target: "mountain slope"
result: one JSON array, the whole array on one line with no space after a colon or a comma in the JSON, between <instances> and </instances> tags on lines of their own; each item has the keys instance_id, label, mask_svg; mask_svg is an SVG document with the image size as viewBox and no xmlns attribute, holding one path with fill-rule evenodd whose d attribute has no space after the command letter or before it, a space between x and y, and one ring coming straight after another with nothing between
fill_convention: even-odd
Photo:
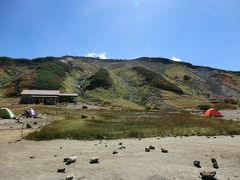
<instances>
[{"instance_id":1,"label":"mountain slope","mask_svg":"<svg viewBox=\"0 0 240 180\"><path fill-rule=\"evenodd\" d=\"M0 57L0 93L1 97L18 97L22 89L59 89L64 92L74 91L80 95L80 100L111 107L117 107L135 109L151 108L155 109L178 108L188 108L195 107L200 104L209 103L213 99L238 99L240 96L240 72L227 71L206 67L194 66L188 63L175 62L164 58L140 58L132 60L102 60L93 58L65 56L57 58L53 57L39 58L31 60L23 59L15 59L4 57Z\"/></svg>"}]
</instances>

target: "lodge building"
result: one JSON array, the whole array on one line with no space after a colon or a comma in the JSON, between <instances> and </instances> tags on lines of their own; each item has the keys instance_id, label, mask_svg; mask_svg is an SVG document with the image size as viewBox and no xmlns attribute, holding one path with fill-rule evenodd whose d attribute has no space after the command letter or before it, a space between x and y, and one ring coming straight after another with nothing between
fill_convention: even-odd
<instances>
[{"instance_id":1,"label":"lodge building","mask_svg":"<svg viewBox=\"0 0 240 180\"><path fill-rule=\"evenodd\" d=\"M60 93L60 91L58 90L23 90L21 93L21 97L20 104L39 104L54 105L60 103L76 103L76 102L78 95L78 94Z\"/></svg>"}]
</instances>

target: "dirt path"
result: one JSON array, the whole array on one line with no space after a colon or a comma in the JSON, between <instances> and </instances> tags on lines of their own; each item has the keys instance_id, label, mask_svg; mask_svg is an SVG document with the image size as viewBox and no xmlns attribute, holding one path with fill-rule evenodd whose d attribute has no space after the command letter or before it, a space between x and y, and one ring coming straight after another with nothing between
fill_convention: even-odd
<instances>
[{"instance_id":1,"label":"dirt path","mask_svg":"<svg viewBox=\"0 0 240 180\"><path fill-rule=\"evenodd\" d=\"M115 179L120 180L124 179L137 180L158 180L177 179L190 180L199 179L199 174L201 170L213 170L211 160L214 156L217 160L220 168L216 170L217 173L216 178L220 180L240 180L240 136L231 137L229 136L220 136L215 139L203 137L191 137L175 138L171 137L167 138L148 138L140 140L136 139L113 140L109 141L103 140L100 144L100 141L88 141L60 140L36 142L23 140L19 142L9 144L7 139L0 138L0 179L16 180L57 180L64 179L69 172L74 172L78 179L95 179L99 180L104 179ZM63 164L63 158L69 155L78 155L77 162L69 165ZM89 158L93 156L100 156L100 164L89 164ZM120 147L118 142L122 142L126 149L120 150L118 154L113 155L112 151ZM202 168L198 169L191 164L195 160L200 160ZM156 149L150 152L145 152L144 148L149 145L154 145ZM63 174L55 172L59 167L65 167L67 173ZM160 151L162 147L168 149L169 153L164 154ZM30 156L35 156L35 158L30 159Z\"/></svg>"}]
</instances>

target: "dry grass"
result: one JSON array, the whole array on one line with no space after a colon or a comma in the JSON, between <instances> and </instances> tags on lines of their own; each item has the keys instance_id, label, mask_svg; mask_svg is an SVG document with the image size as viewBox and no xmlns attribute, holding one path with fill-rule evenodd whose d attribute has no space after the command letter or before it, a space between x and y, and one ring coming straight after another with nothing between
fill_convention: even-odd
<instances>
[{"instance_id":1,"label":"dry grass","mask_svg":"<svg viewBox=\"0 0 240 180\"><path fill-rule=\"evenodd\" d=\"M53 116L58 120L42 128L40 131L29 134L25 139L38 140L63 139L67 138L72 139L80 139L89 140L106 138L106 139L129 138L136 138L160 136L176 136L205 135L225 135L240 134L240 123L236 122L212 118L204 118L187 113L165 112L155 112L133 111L120 111L106 110L94 111L86 110L88 111L58 108L51 108L47 110L49 115ZM87 119L81 119L81 115L86 115ZM45 110L41 108L37 110L44 112Z\"/></svg>"}]
</instances>

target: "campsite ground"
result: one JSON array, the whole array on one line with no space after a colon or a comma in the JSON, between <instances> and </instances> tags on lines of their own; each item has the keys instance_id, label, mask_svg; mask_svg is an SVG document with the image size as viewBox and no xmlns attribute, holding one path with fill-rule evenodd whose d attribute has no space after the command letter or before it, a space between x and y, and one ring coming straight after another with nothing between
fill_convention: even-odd
<instances>
[{"instance_id":1,"label":"campsite ground","mask_svg":"<svg viewBox=\"0 0 240 180\"><path fill-rule=\"evenodd\" d=\"M68 173L75 172L77 179L116 179L120 180L127 179L165 180L176 179L189 180L200 179L199 173L203 170L215 170L217 173L216 178L220 180L236 180L240 179L240 136L215 136L208 137L204 136L174 137L157 137L151 138L135 139L97 140L90 141L68 140L35 141L19 140L21 136L21 125L12 120L1 120L0 127L0 179L19 180L30 180L34 179L38 180L47 179L55 180L64 179ZM103 111L99 112L95 110L86 111L66 109L55 107L52 108L39 106L36 110L47 116L37 119L24 119L25 124L29 123L33 124L36 120L39 124L33 125L33 129L24 129L24 135L37 130L42 126L59 118L65 122L65 117L77 118L84 114L90 117L93 115L97 117L101 117ZM140 111L135 114L128 112L121 112L125 117L120 117L117 111L111 111L117 121L140 116L147 120L157 118L157 112L149 112L142 115ZM78 157L77 162L66 166L63 162L63 158L73 154ZM238 119L238 111L224 111L223 114L228 119ZM99 164L89 164L89 159L93 156L97 156L101 159ZM216 158L219 165L219 169L212 168L211 158ZM15 113L21 113L25 107L19 106L12 108ZM193 166L193 160L199 160L203 168L197 168ZM145 152L145 147L152 145L157 148L149 152ZM57 168L66 167L66 173L57 173ZM120 141L127 149L118 150ZM167 149L169 153L162 153L161 148ZM120 153L113 155L112 153L115 149ZM73 122L78 121L73 118ZM167 115L172 117L171 113ZM166 117L164 114L160 116ZM108 122L104 122L106 126ZM234 117L229 116L234 114ZM141 120L141 118L134 118Z\"/></svg>"},{"instance_id":2,"label":"campsite ground","mask_svg":"<svg viewBox=\"0 0 240 180\"><path fill-rule=\"evenodd\" d=\"M222 110L220 111L223 116L224 119L229 120L240 121L240 109L235 109L237 110Z\"/></svg>"},{"instance_id":3,"label":"campsite ground","mask_svg":"<svg viewBox=\"0 0 240 180\"><path fill-rule=\"evenodd\" d=\"M23 140L15 143L12 136L11 141L13 143L8 143L10 139L1 138L3 134L8 132L0 131L0 141L1 145L0 152L0 179L17 180L37 180L48 179L55 180L64 179L69 172L74 172L78 179L116 179L120 180L125 179L134 179L158 180L179 179L190 180L199 179L199 173L203 170L215 170L217 173L216 178L220 180L238 180L240 177L240 136L218 136L215 138L197 137L175 137L159 138L131 139L108 140L98 141L57 140L36 142L38 141L27 141ZM77 162L66 166L63 162L63 158L73 154L78 157ZM89 164L89 159L93 156L99 156L100 160L100 164ZM219 165L219 169L213 169L211 161L211 158L216 158ZM202 168L197 168L192 165L194 160L201 161ZM154 145L156 149L145 153L144 148L150 145ZM57 168L66 167L66 174L56 172ZM126 148L122 150L117 149L121 141ZM169 153L162 153L161 148L167 149ZM114 155L112 153L115 148L120 152ZM29 158L33 156L36 158Z\"/></svg>"}]
</instances>

